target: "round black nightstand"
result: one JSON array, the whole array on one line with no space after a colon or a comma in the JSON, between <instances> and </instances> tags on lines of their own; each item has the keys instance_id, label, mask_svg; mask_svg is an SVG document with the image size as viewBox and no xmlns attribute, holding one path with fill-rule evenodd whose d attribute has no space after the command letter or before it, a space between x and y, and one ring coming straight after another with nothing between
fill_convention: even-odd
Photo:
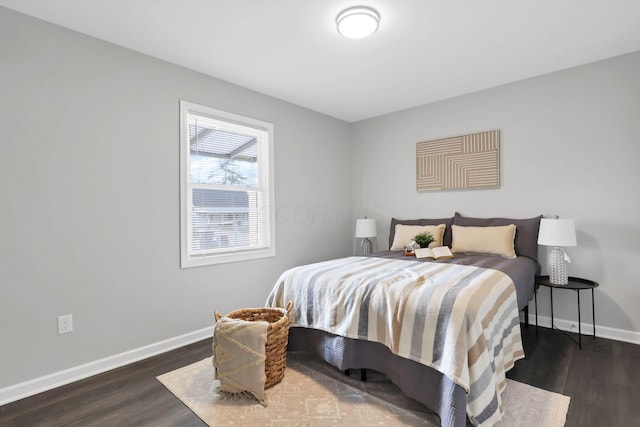
<instances>
[{"instance_id":1,"label":"round black nightstand","mask_svg":"<svg viewBox=\"0 0 640 427\"><path fill-rule=\"evenodd\" d=\"M554 328L553 289L568 289L576 291L578 303L578 320L579 342L579 348L582 349L581 342L581 322L580 299L580 290L591 290L592 296L592 319L593 335L594 341L596 336L595 329L595 310L594 289L600 285L596 282L591 280L573 277L568 277L568 284L564 285L554 284L550 283L549 276L538 276L535 280L535 294L534 292L536 313L535 317L536 323L536 336L538 332L538 322L537 315L538 311L537 304L537 294L539 286L546 286L550 288L551 310L551 327Z\"/></svg>"}]
</instances>

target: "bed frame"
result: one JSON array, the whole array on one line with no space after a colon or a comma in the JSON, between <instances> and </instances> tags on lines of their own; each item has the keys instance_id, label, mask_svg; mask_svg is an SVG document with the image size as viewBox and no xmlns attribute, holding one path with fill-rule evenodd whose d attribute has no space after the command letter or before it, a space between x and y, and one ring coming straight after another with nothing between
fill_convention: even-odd
<instances>
[{"instance_id":1,"label":"bed frame","mask_svg":"<svg viewBox=\"0 0 640 427\"><path fill-rule=\"evenodd\" d=\"M312 353L349 375L351 369L360 369L360 379L366 382L366 370L371 369L384 374L408 396L425 405L440 416L442 426L451 427L463 427L467 425L466 406L466 393L464 389L439 372L417 362L395 355L385 346L379 343L342 337L318 330L300 327L291 327L289 334L288 351L300 351ZM523 308L525 319L525 327L528 327L528 305Z\"/></svg>"},{"instance_id":2,"label":"bed frame","mask_svg":"<svg viewBox=\"0 0 640 427\"><path fill-rule=\"evenodd\" d=\"M395 355L383 344L371 341L347 338L316 329L301 327L290 328L288 351L304 351L313 353L340 370L361 369L362 380L366 379L366 369L371 369L384 374L408 396L423 404L438 414L443 427L464 427L471 424L467 416L467 396L464 388L434 369L409 359ZM451 236L450 229L452 224L463 226L498 226L516 224L515 247L517 255L535 260L536 270L532 275L539 275L540 267L537 261L537 237L541 216L528 219L490 218L467 218L456 212L454 218L407 220L392 219L389 240L390 248L393 242L396 224L412 225L447 224L443 239L444 245L451 245ZM518 310L523 311L525 327L529 326L528 301L532 298L535 291L533 277L526 276L530 286L517 290ZM395 258L399 255L388 254L381 256Z\"/></svg>"},{"instance_id":3,"label":"bed frame","mask_svg":"<svg viewBox=\"0 0 640 427\"><path fill-rule=\"evenodd\" d=\"M351 339L312 329L293 327L290 330L288 351L303 351L313 353L332 365L342 370L355 369L370 369L383 373L408 396L423 404L438 413L441 419L441 425L448 427L465 427L467 422L466 409L466 393L464 389L437 371L419 363L395 355L385 346L376 342Z\"/></svg>"}]
</instances>

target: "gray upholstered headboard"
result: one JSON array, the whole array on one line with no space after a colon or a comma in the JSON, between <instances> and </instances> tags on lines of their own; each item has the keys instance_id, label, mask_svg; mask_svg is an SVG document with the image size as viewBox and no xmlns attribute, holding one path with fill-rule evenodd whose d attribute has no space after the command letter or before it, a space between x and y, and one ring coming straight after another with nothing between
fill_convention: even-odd
<instances>
[{"instance_id":1,"label":"gray upholstered headboard","mask_svg":"<svg viewBox=\"0 0 640 427\"><path fill-rule=\"evenodd\" d=\"M515 252L519 256L526 256L538 262L538 249L537 240L540 223L542 215L526 219L516 219L499 217L489 218L466 217L456 211L454 216L450 218L422 219L415 219L403 220L391 218L389 238L389 247L392 246L395 234L395 229L397 224L410 225L432 225L445 224L446 227L443 238L443 245L452 247L452 238L451 225L484 227L495 226L502 226L512 224L516 225L516 231L514 245Z\"/></svg>"}]
</instances>

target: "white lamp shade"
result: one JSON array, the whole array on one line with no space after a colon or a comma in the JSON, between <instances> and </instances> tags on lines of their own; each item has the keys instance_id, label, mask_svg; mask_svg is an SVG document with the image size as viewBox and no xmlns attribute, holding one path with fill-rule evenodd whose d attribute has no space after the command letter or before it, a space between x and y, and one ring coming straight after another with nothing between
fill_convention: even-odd
<instances>
[{"instance_id":1,"label":"white lamp shade","mask_svg":"<svg viewBox=\"0 0 640 427\"><path fill-rule=\"evenodd\" d=\"M356 227L355 238L367 238L376 236L376 231L375 220L370 218L366 218L364 219L357 219L356 223Z\"/></svg>"},{"instance_id":2,"label":"white lamp shade","mask_svg":"<svg viewBox=\"0 0 640 427\"><path fill-rule=\"evenodd\" d=\"M561 247L576 246L577 244L574 221L573 219L543 219L541 220L537 243L546 246L557 246Z\"/></svg>"}]
</instances>

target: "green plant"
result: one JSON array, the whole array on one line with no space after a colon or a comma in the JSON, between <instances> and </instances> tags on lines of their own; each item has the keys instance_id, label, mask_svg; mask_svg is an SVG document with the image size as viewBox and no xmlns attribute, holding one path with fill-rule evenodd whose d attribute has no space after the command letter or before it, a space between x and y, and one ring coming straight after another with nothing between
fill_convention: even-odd
<instances>
[{"instance_id":1,"label":"green plant","mask_svg":"<svg viewBox=\"0 0 640 427\"><path fill-rule=\"evenodd\" d=\"M435 241L435 239L431 233L427 232L423 232L415 236L414 239L415 242L420 245L421 248L426 248L430 245L429 244Z\"/></svg>"}]
</instances>

